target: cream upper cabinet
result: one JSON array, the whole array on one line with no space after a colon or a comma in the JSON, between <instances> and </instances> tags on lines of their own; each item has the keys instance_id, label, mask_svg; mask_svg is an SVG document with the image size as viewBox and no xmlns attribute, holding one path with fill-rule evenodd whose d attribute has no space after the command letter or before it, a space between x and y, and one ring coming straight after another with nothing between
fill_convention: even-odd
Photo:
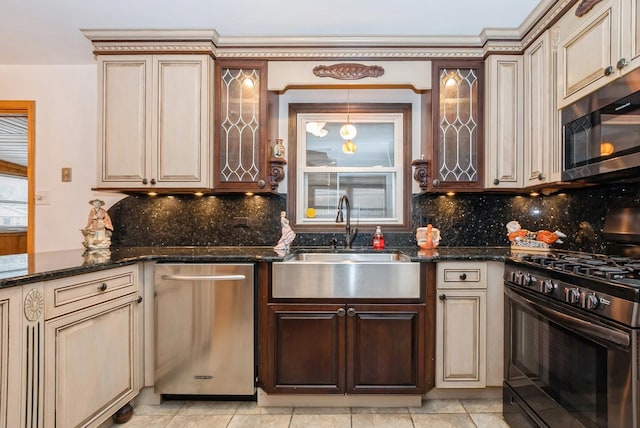
<instances>
[{"instance_id":1,"label":"cream upper cabinet","mask_svg":"<svg viewBox=\"0 0 640 428\"><path fill-rule=\"evenodd\" d=\"M501 386L503 378L503 312L502 277L504 269L504 263L489 261L450 261L437 263L437 292L438 300L436 308L436 388L482 388L488 386Z\"/></svg>"},{"instance_id":2,"label":"cream upper cabinet","mask_svg":"<svg viewBox=\"0 0 640 428\"><path fill-rule=\"evenodd\" d=\"M485 60L485 71L486 75L485 86L485 175L486 179L485 187L489 189L508 188L522 188L523 166L523 134L522 130L523 114L523 61L521 56L491 55Z\"/></svg>"},{"instance_id":3,"label":"cream upper cabinet","mask_svg":"<svg viewBox=\"0 0 640 428\"><path fill-rule=\"evenodd\" d=\"M213 59L208 55L168 55L98 55L99 89L99 167L98 188L131 189L209 189L212 183L211 160L212 145Z\"/></svg>"},{"instance_id":4,"label":"cream upper cabinet","mask_svg":"<svg viewBox=\"0 0 640 428\"><path fill-rule=\"evenodd\" d=\"M562 163L561 142L558 125L559 121L559 115L556 105L555 90L556 82L553 78L557 51L553 50L551 44L551 31L546 31L524 51L524 166L523 187L530 187L548 183L560 181Z\"/></svg>"},{"instance_id":5,"label":"cream upper cabinet","mask_svg":"<svg viewBox=\"0 0 640 428\"><path fill-rule=\"evenodd\" d=\"M640 65L639 53L638 12L638 0L605 0L595 4L592 9L578 17L575 13L584 2L579 2L557 22L559 35L558 56L558 108L562 108Z\"/></svg>"},{"instance_id":6,"label":"cream upper cabinet","mask_svg":"<svg viewBox=\"0 0 640 428\"><path fill-rule=\"evenodd\" d=\"M22 297L22 287L11 287L4 289L0 289L0 427L5 428L20 426L22 391L20 387L21 383L21 368L22 356L20 348L22 309L21 301Z\"/></svg>"}]
</instances>

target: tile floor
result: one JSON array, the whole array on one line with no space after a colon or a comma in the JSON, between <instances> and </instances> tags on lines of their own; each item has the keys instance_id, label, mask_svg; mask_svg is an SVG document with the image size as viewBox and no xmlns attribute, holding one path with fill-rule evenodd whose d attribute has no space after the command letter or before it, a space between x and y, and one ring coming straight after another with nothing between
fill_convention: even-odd
<instances>
[{"instance_id":1,"label":"tile floor","mask_svg":"<svg viewBox=\"0 0 640 428\"><path fill-rule=\"evenodd\" d=\"M508 428L509 426L502 418L502 401L498 399L484 400L425 400L420 408L363 408L359 407L333 408L283 407L264 408L258 407L255 402L228 401L166 401L160 406L138 406L131 420L123 425L116 425L125 428L143 427L160 428L201 428L253 428L257 427L276 428L420 428Z\"/></svg>"}]
</instances>

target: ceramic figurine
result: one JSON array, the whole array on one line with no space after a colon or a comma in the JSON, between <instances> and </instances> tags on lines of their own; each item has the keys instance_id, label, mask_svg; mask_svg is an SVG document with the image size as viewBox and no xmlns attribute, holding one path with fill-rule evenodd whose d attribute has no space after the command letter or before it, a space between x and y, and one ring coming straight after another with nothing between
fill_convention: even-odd
<instances>
[{"instance_id":1,"label":"ceramic figurine","mask_svg":"<svg viewBox=\"0 0 640 428\"><path fill-rule=\"evenodd\" d=\"M511 243L512 247L524 247L532 249L549 249L552 244L557 243L562 243L562 240L568 236L558 230L551 232L547 230L531 231L522 228L518 221L514 221L507 222L506 226L508 233L508 238Z\"/></svg>"},{"instance_id":2,"label":"ceramic figurine","mask_svg":"<svg viewBox=\"0 0 640 428\"><path fill-rule=\"evenodd\" d=\"M441 238L439 229L435 228L430 224L428 224L427 227L421 227L416 230L416 240L419 247L424 250L434 249L438 247Z\"/></svg>"},{"instance_id":3,"label":"ceramic figurine","mask_svg":"<svg viewBox=\"0 0 640 428\"><path fill-rule=\"evenodd\" d=\"M280 219L282 230L282 235L280 239L274 248L275 252L281 252L285 253L289 251L290 245L296 236L295 232L290 228L289 221L286 217L286 212L282 211L280 215Z\"/></svg>"},{"instance_id":4,"label":"ceramic figurine","mask_svg":"<svg viewBox=\"0 0 640 428\"><path fill-rule=\"evenodd\" d=\"M108 213L103 207L105 203L99 199L94 199L88 202L92 205L88 218L87 225L81 231L85 239L84 240L83 244L89 251L108 249L111 243L111 237L113 230L113 226Z\"/></svg>"}]
</instances>

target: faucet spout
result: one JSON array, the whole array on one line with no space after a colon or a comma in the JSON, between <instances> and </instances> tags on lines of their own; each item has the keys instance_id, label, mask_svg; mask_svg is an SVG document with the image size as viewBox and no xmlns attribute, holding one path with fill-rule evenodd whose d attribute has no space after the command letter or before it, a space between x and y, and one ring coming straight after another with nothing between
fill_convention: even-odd
<instances>
[{"instance_id":1,"label":"faucet spout","mask_svg":"<svg viewBox=\"0 0 640 428\"><path fill-rule=\"evenodd\" d=\"M340 223L343 222L343 205L346 212L346 220L345 233L344 248L350 249L358 231L357 227L351 228L351 210L349 198L344 193L339 200L338 207L338 211L336 219L336 223Z\"/></svg>"}]
</instances>

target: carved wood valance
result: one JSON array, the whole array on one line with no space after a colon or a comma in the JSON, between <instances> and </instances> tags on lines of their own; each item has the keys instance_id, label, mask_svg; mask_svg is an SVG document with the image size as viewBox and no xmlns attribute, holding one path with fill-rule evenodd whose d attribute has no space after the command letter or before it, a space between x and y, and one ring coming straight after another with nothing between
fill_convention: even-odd
<instances>
[{"instance_id":1,"label":"carved wood valance","mask_svg":"<svg viewBox=\"0 0 640 428\"><path fill-rule=\"evenodd\" d=\"M341 80L356 80L368 77L378 78L384 74L384 68L380 66L374 65L369 66L355 63L340 63L342 64L328 65L321 65L314 67L313 74L318 77L329 77Z\"/></svg>"},{"instance_id":2,"label":"carved wood valance","mask_svg":"<svg viewBox=\"0 0 640 428\"><path fill-rule=\"evenodd\" d=\"M576 17L581 17L585 15L598 3L603 0L582 0L580 4L578 6L575 12Z\"/></svg>"}]
</instances>

